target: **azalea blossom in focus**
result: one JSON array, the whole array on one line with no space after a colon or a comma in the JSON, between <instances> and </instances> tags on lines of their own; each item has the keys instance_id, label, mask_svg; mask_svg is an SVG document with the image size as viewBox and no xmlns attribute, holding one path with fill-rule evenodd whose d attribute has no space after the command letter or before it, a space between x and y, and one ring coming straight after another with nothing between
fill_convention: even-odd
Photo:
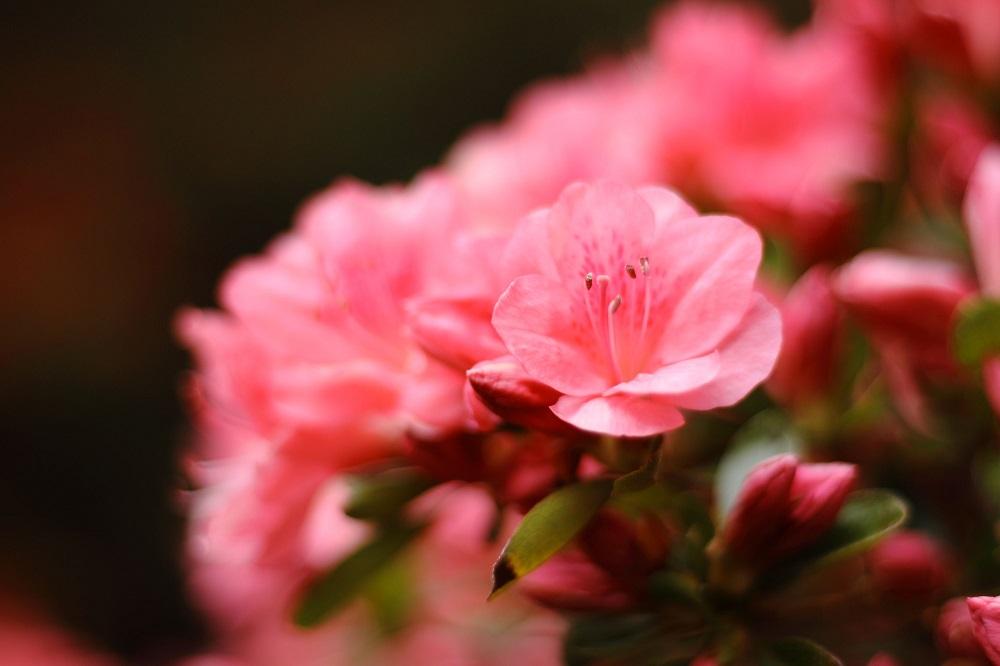
<instances>
[{"instance_id":1,"label":"azalea blossom in focus","mask_svg":"<svg viewBox=\"0 0 1000 666\"><path fill-rule=\"evenodd\" d=\"M780 320L774 307L753 289L761 252L759 235L735 218L698 215L674 193L663 189L635 190L608 182L593 185L571 185L546 215L529 217L515 233L532 238L538 272L516 278L497 302L492 321L505 345L530 376L564 394L551 408L558 417L584 430L622 436L645 436L679 427L684 421L679 409L708 409L729 405L743 397L770 372L780 345Z\"/></svg>"}]
</instances>

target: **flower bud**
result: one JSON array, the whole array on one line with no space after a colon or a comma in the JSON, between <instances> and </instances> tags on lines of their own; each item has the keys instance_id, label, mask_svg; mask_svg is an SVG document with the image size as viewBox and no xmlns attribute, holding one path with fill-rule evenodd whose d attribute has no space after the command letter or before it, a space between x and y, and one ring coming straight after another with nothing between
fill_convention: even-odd
<instances>
[{"instance_id":1,"label":"flower bud","mask_svg":"<svg viewBox=\"0 0 1000 666\"><path fill-rule=\"evenodd\" d=\"M673 532L668 525L652 514L633 520L621 513L610 509L603 509L594 516L580 537L580 546L591 560L617 580L624 581L635 587L641 586L651 572L662 567L669 553Z\"/></svg>"},{"instance_id":2,"label":"flower bud","mask_svg":"<svg viewBox=\"0 0 1000 666\"><path fill-rule=\"evenodd\" d=\"M1000 666L1000 597L979 596L967 598L966 602L971 619L973 633L981 648L992 664Z\"/></svg>"},{"instance_id":3,"label":"flower bud","mask_svg":"<svg viewBox=\"0 0 1000 666\"><path fill-rule=\"evenodd\" d=\"M874 586L886 594L901 600L917 600L930 598L947 587L952 578L951 566L946 555L935 541L923 534L915 531L901 531L890 535L880 542L868 555L869 566Z\"/></svg>"},{"instance_id":4,"label":"flower bud","mask_svg":"<svg viewBox=\"0 0 1000 666\"><path fill-rule=\"evenodd\" d=\"M830 285L830 270L823 266L816 266L807 272L790 290L781 304L783 331L782 349L775 368L766 384L767 391L778 401L786 405L801 406L824 396L834 383L834 372L840 355L842 319Z\"/></svg>"},{"instance_id":5,"label":"flower bud","mask_svg":"<svg viewBox=\"0 0 1000 666\"><path fill-rule=\"evenodd\" d=\"M839 463L811 464L800 463L794 456L786 454L767 459L751 470L742 487L722 533L722 539L727 549L746 561L765 566L801 550L814 542L832 526L849 492L855 483L857 472L854 465Z\"/></svg>"},{"instance_id":6,"label":"flower bud","mask_svg":"<svg viewBox=\"0 0 1000 666\"><path fill-rule=\"evenodd\" d=\"M946 656L976 659L983 659L984 653L977 640L973 630L972 620L966 599L956 598L950 600L943 605L938 616L936 630L937 643L940 651Z\"/></svg>"},{"instance_id":7,"label":"flower bud","mask_svg":"<svg viewBox=\"0 0 1000 666\"><path fill-rule=\"evenodd\" d=\"M469 383L485 405L504 420L530 428L548 432L565 433L570 427L552 413L549 407L555 403L561 395L558 391L528 376L519 362L511 356L505 356L478 363L466 372Z\"/></svg>"},{"instance_id":8,"label":"flower bud","mask_svg":"<svg viewBox=\"0 0 1000 666\"><path fill-rule=\"evenodd\" d=\"M622 588L617 580L592 562L586 555L576 550L566 550L549 559L546 563L520 580L519 584L521 591L538 603L557 610L576 611L622 611L635 605L635 598Z\"/></svg>"}]
</instances>

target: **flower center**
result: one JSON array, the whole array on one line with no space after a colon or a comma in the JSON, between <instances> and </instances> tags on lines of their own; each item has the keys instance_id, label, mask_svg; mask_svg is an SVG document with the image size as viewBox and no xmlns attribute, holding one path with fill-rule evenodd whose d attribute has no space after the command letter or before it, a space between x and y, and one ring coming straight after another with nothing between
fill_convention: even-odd
<instances>
[{"instance_id":1,"label":"flower center","mask_svg":"<svg viewBox=\"0 0 1000 666\"><path fill-rule=\"evenodd\" d=\"M595 275L590 271L583 277L588 294L585 300L588 319L593 331L605 354L609 366L618 382L633 378L640 370L645 354L647 333L649 328L651 293L648 282L650 263L648 257L639 257L638 268L632 263L625 264L624 272L628 279L624 281L623 290L629 298L630 321L623 327L621 322L617 322L621 315L616 316L625 302L621 292L610 298L611 277L605 274ZM641 312L635 311L641 301ZM636 314L641 318L636 322Z\"/></svg>"}]
</instances>

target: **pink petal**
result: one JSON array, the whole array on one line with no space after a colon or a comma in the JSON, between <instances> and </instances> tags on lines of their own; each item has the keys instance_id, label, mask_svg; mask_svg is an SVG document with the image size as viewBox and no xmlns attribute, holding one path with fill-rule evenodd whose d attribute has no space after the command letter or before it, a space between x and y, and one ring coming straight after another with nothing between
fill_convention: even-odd
<instances>
[{"instance_id":1,"label":"pink petal","mask_svg":"<svg viewBox=\"0 0 1000 666\"><path fill-rule=\"evenodd\" d=\"M995 297L1000 297L1000 145L994 144L983 150L971 177L965 199L964 214L982 293Z\"/></svg>"},{"instance_id":2,"label":"pink petal","mask_svg":"<svg viewBox=\"0 0 1000 666\"><path fill-rule=\"evenodd\" d=\"M703 410L731 405L744 397L767 377L773 368L781 346L781 319L778 310L762 296L758 294L753 297L752 305L734 333L718 347L720 370L713 380L706 385L674 398L675 404L681 408Z\"/></svg>"},{"instance_id":3,"label":"pink petal","mask_svg":"<svg viewBox=\"0 0 1000 666\"><path fill-rule=\"evenodd\" d=\"M685 423L682 415L671 405L669 400L660 398L643 396L616 395L607 397L602 396L590 397L563 396L551 409L558 417L582 430L622 437L645 437L675 429Z\"/></svg>"},{"instance_id":4,"label":"pink petal","mask_svg":"<svg viewBox=\"0 0 1000 666\"><path fill-rule=\"evenodd\" d=\"M967 598L967 604L972 620L973 632L984 652L994 666L1000 665L1000 598L994 597L981 596Z\"/></svg>"},{"instance_id":5,"label":"pink petal","mask_svg":"<svg viewBox=\"0 0 1000 666\"><path fill-rule=\"evenodd\" d=\"M590 272L596 275L605 274L618 279L624 279L624 266L630 263L635 264L641 256L647 256L654 229L654 218L649 205L632 189L616 183L600 181L591 185L576 183L566 188L555 205L550 209L548 218L549 246L556 267L565 285L579 284L583 294L583 276Z\"/></svg>"},{"instance_id":6,"label":"pink petal","mask_svg":"<svg viewBox=\"0 0 1000 666\"><path fill-rule=\"evenodd\" d=\"M605 397L621 394L634 395L673 395L687 393L706 386L718 375L721 366L719 352L713 352L704 356L693 358L666 366L652 373L641 373L629 381L616 385L604 393Z\"/></svg>"},{"instance_id":7,"label":"pink petal","mask_svg":"<svg viewBox=\"0 0 1000 666\"><path fill-rule=\"evenodd\" d=\"M563 393L574 395L600 394L612 383L605 375L605 360L596 357L597 350L592 331L585 316L574 311L574 300L559 281L539 275L517 277L500 297L495 307L492 320L494 326L510 353L520 361L529 375ZM584 289L581 278L580 289Z\"/></svg>"},{"instance_id":8,"label":"pink petal","mask_svg":"<svg viewBox=\"0 0 1000 666\"><path fill-rule=\"evenodd\" d=\"M450 366L463 370L467 369L479 361L503 355L506 351L491 324L493 299L470 297L466 298L420 298L410 301L407 306L410 330L414 338L427 353Z\"/></svg>"},{"instance_id":9,"label":"pink petal","mask_svg":"<svg viewBox=\"0 0 1000 666\"><path fill-rule=\"evenodd\" d=\"M660 273L657 277L659 307L669 314L661 326L657 356L663 364L703 354L715 348L737 325L751 303L756 273L761 259L762 243L758 233L738 219L720 216L674 218L664 224L657 224L655 246L651 252L651 276ZM663 196L652 201L653 205L661 205ZM666 215L657 214L658 221Z\"/></svg>"},{"instance_id":10,"label":"pink petal","mask_svg":"<svg viewBox=\"0 0 1000 666\"><path fill-rule=\"evenodd\" d=\"M786 454L771 457L754 466L748 474L742 485L724 526L723 538L728 547L746 557L753 557L767 548L783 528L790 506L790 494L798 463L794 456Z\"/></svg>"}]
</instances>

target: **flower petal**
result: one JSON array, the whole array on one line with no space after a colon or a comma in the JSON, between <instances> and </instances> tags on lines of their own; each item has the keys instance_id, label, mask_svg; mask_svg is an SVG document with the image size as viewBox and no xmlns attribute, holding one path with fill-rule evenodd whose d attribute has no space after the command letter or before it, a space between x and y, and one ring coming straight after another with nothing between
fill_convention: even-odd
<instances>
[{"instance_id":1,"label":"flower petal","mask_svg":"<svg viewBox=\"0 0 1000 666\"><path fill-rule=\"evenodd\" d=\"M981 287L983 293L995 297L1000 297L1000 145L995 144L985 148L980 156L970 180L964 206L964 214Z\"/></svg>"},{"instance_id":2,"label":"flower petal","mask_svg":"<svg viewBox=\"0 0 1000 666\"><path fill-rule=\"evenodd\" d=\"M615 395L590 397L563 396L551 409L558 417L582 430L622 437L645 437L675 429L684 423L683 415L671 405L669 400L648 396Z\"/></svg>"},{"instance_id":3,"label":"flower petal","mask_svg":"<svg viewBox=\"0 0 1000 666\"><path fill-rule=\"evenodd\" d=\"M761 260L762 244L759 233L736 218L717 216L674 218L668 222L657 225L655 246L650 255L657 262L650 267L651 274L662 273L656 280L659 308L668 313L666 320L658 328L659 334L656 355L663 364L703 354L715 348L737 325L750 304L757 270Z\"/></svg>"},{"instance_id":4,"label":"flower petal","mask_svg":"<svg viewBox=\"0 0 1000 666\"><path fill-rule=\"evenodd\" d=\"M493 313L493 324L511 354L519 360L529 375L563 393L574 395L588 395L600 393L612 383L604 374L605 363L597 357L592 333L585 315L574 313L574 301L560 282L541 275L527 275L515 279L499 299Z\"/></svg>"},{"instance_id":5,"label":"flower petal","mask_svg":"<svg viewBox=\"0 0 1000 666\"><path fill-rule=\"evenodd\" d=\"M778 310L761 295L757 294L735 333L723 342L718 349L720 366L719 372L712 381L705 385L673 398L674 403L681 408L703 410L730 405L740 400L765 379L774 367L781 345L781 319Z\"/></svg>"},{"instance_id":6,"label":"flower petal","mask_svg":"<svg viewBox=\"0 0 1000 666\"><path fill-rule=\"evenodd\" d=\"M686 393L705 386L717 376L720 370L720 354L714 351L709 354L672 364L659 369L653 373L641 373L629 381L617 385L605 392L604 396L623 394L632 395L673 395Z\"/></svg>"}]
</instances>

